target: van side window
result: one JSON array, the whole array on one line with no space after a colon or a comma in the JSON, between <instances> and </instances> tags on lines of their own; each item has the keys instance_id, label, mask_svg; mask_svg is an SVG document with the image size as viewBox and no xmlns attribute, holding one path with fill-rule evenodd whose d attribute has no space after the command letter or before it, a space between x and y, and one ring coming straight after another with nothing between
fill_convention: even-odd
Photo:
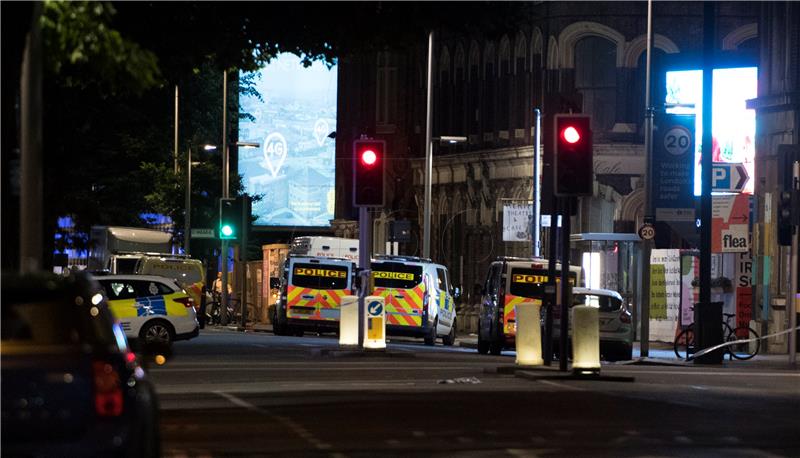
<instances>
[{"instance_id":1,"label":"van side window","mask_svg":"<svg viewBox=\"0 0 800 458\"><path fill-rule=\"evenodd\" d=\"M441 268L437 268L438 288L441 291L449 291L448 283L447 278L446 271Z\"/></svg>"}]
</instances>

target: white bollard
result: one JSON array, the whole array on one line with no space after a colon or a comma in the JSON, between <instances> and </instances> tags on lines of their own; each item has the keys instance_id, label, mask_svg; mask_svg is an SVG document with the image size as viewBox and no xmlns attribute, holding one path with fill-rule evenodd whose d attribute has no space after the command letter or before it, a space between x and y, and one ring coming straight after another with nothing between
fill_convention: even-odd
<instances>
[{"instance_id":1,"label":"white bollard","mask_svg":"<svg viewBox=\"0 0 800 458\"><path fill-rule=\"evenodd\" d=\"M599 323L599 309L596 307L581 305L577 305L572 308L572 334L573 368L573 372L600 372Z\"/></svg>"},{"instance_id":2,"label":"white bollard","mask_svg":"<svg viewBox=\"0 0 800 458\"><path fill-rule=\"evenodd\" d=\"M516 365L543 365L542 355L540 315L541 302L537 301L535 302L525 302L518 304L515 308L516 312Z\"/></svg>"},{"instance_id":3,"label":"white bollard","mask_svg":"<svg viewBox=\"0 0 800 458\"><path fill-rule=\"evenodd\" d=\"M339 346L358 346L358 296L347 295L342 297L340 308L339 337Z\"/></svg>"},{"instance_id":4,"label":"white bollard","mask_svg":"<svg viewBox=\"0 0 800 458\"><path fill-rule=\"evenodd\" d=\"M385 316L385 298L380 296L367 296L365 299L365 309L364 334L364 349L386 349L385 332L386 327Z\"/></svg>"}]
</instances>

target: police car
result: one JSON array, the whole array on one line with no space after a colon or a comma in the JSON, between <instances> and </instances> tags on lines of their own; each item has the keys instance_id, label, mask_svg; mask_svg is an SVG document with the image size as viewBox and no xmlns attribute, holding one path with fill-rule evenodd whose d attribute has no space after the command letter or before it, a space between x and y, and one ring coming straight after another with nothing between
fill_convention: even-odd
<instances>
[{"instance_id":1,"label":"police car","mask_svg":"<svg viewBox=\"0 0 800 458\"><path fill-rule=\"evenodd\" d=\"M434 263L429 259L416 257L379 255L371 263L372 277L374 281L373 295L384 297L386 314L387 335L395 335L423 337L426 345L434 345L437 338L441 337L444 345L451 345L455 342L456 322L456 312L452 286L449 281L447 268L442 265Z\"/></svg>"},{"instance_id":2,"label":"police car","mask_svg":"<svg viewBox=\"0 0 800 458\"><path fill-rule=\"evenodd\" d=\"M173 280L165 277L145 275L109 275L96 278L104 290L110 308L113 314L119 321L128 338L137 339L144 345L170 346L173 341L190 339L199 335L199 325L197 320L192 297Z\"/></svg>"}]
</instances>

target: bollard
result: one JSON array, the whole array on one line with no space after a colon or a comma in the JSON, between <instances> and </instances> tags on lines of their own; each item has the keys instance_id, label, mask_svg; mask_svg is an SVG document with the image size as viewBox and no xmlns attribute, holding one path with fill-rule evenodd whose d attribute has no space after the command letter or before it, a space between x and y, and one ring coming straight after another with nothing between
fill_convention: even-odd
<instances>
[{"instance_id":1,"label":"bollard","mask_svg":"<svg viewBox=\"0 0 800 458\"><path fill-rule=\"evenodd\" d=\"M342 297L340 308L339 335L339 346L358 346L358 296L347 295Z\"/></svg>"},{"instance_id":2,"label":"bollard","mask_svg":"<svg viewBox=\"0 0 800 458\"><path fill-rule=\"evenodd\" d=\"M364 344L365 349L386 349L385 332L386 327L385 316L385 309L384 304L385 298L378 296L366 296L365 301Z\"/></svg>"},{"instance_id":3,"label":"bollard","mask_svg":"<svg viewBox=\"0 0 800 458\"><path fill-rule=\"evenodd\" d=\"M515 306L516 312L516 322L517 326L516 337L516 365L543 365L542 352L542 348L540 317L541 301L534 302L524 302Z\"/></svg>"},{"instance_id":4,"label":"bollard","mask_svg":"<svg viewBox=\"0 0 800 458\"><path fill-rule=\"evenodd\" d=\"M581 305L577 305L572 308L572 338L573 360L573 372L580 373L599 373L600 369L599 321L599 309L596 307Z\"/></svg>"}]
</instances>

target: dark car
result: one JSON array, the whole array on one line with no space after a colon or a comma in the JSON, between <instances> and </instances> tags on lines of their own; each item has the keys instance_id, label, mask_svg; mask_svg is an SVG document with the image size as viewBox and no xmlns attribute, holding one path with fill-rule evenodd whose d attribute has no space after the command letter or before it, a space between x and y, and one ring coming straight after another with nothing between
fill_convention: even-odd
<instances>
[{"instance_id":1,"label":"dark car","mask_svg":"<svg viewBox=\"0 0 800 458\"><path fill-rule=\"evenodd\" d=\"M126 456L147 457L160 455L156 394L129 347L124 333L110 312L100 286L87 274L78 274L65 278L44 274L22 276L5 274L2 278L2 348L2 456Z\"/></svg>"}]
</instances>

